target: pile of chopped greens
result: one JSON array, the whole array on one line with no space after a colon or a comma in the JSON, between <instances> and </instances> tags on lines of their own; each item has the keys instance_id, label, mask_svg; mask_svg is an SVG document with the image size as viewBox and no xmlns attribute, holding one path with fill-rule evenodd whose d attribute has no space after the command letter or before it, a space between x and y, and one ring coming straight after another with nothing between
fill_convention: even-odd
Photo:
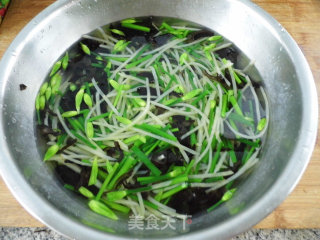
<instances>
[{"instance_id":1,"label":"pile of chopped greens","mask_svg":"<svg viewBox=\"0 0 320 240\"><path fill-rule=\"evenodd\" d=\"M45 138L48 146L43 161L57 163L56 169L65 183L66 187L88 198L88 206L95 212L116 221L120 213L146 216L151 215L184 218L189 214L212 210L228 200L237 192L233 183L258 161L262 138L267 129L269 112L267 98L263 88L252 83L249 77L242 71L235 68L236 50L221 36L200 28L171 25L165 22L158 25L151 20L143 21L139 19L128 19L109 25L106 29L99 28L94 34L86 35L52 67L48 81L43 84L36 99L36 106L38 129Z\"/></svg>"}]
</instances>

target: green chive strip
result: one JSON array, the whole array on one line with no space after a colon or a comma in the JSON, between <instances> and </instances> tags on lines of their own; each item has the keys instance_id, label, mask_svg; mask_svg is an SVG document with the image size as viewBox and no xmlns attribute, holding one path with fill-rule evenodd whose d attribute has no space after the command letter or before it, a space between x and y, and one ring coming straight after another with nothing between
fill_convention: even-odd
<instances>
[{"instance_id":1,"label":"green chive strip","mask_svg":"<svg viewBox=\"0 0 320 240\"><path fill-rule=\"evenodd\" d=\"M141 63L146 61L153 57L153 55L148 55L146 56L145 56L136 61L129 64L127 64L125 68L128 69L132 68L136 66Z\"/></svg>"},{"instance_id":2,"label":"green chive strip","mask_svg":"<svg viewBox=\"0 0 320 240\"><path fill-rule=\"evenodd\" d=\"M162 137L170 140L173 141L177 142L178 141L175 136L171 135L164 131L160 129L154 127L154 126L146 124L141 124L139 125L134 125L134 127L144 131L149 132Z\"/></svg>"},{"instance_id":3,"label":"green chive strip","mask_svg":"<svg viewBox=\"0 0 320 240\"><path fill-rule=\"evenodd\" d=\"M115 176L114 176L110 182L111 183L107 186L107 190L109 190L113 189L114 185L115 185L119 178L131 170L132 167L136 164L136 160L133 157L129 156L128 157L124 157L120 164L120 167L118 171Z\"/></svg>"},{"instance_id":4,"label":"green chive strip","mask_svg":"<svg viewBox=\"0 0 320 240\"><path fill-rule=\"evenodd\" d=\"M90 176L88 185L90 186L96 184L97 180L98 172L98 159L99 158L95 157L93 163L92 162L91 174Z\"/></svg>"},{"instance_id":5,"label":"green chive strip","mask_svg":"<svg viewBox=\"0 0 320 240\"><path fill-rule=\"evenodd\" d=\"M48 82L46 82L41 86L40 91L40 95L44 95L48 86Z\"/></svg>"},{"instance_id":6,"label":"green chive strip","mask_svg":"<svg viewBox=\"0 0 320 240\"><path fill-rule=\"evenodd\" d=\"M222 98L222 105L221 116L224 118L226 115L227 109L228 95L226 94L224 94Z\"/></svg>"},{"instance_id":7,"label":"green chive strip","mask_svg":"<svg viewBox=\"0 0 320 240\"><path fill-rule=\"evenodd\" d=\"M121 62L124 62L129 59L126 57L107 57L107 59L113 60ZM111 63L110 61L109 63Z\"/></svg>"},{"instance_id":8,"label":"green chive strip","mask_svg":"<svg viewBox=\"0 0 320 240\"><path fill-rule=\"evenodd\" d=\"M140 135L135 135L133 136L128 138L123 141L125 144L129 144L134 142L138 140L140 140L144 143L146 143L146 138L144 136Z\"/></svg>"},{"instance_id":9,"label":"green chive strip","mask_svg":"<svg viewBox=\"0 0 320 240\"><path fill-rule=\"evenodd\" d=\"M113 171L113 167L109 161L107 159L106 161L106 170L107 170L109 174Z\"/></svg>"},{"instance_id":10,"label":"green chive strip","mask_svg":"<svg viewBox=\"0 0 320 240\"><path fill-rule=\"evenodd\" d=\"M124 124L124 125L128 125L132 123L132 121L126 118L120 116L116 116L117 121Z\"/></svg>"},{"instance_id":11,"label":"green chive strip","mask_svg":"<svg viewBox=\"0 0 320 240\"><path fill-rule=\"evenodd\" d=\"M165 175L156 176L138 177L137 180L139 182L143 185L147 184L161 181L177 177L185 171L185 169L184 167L180 167L170 172L165 174Z\"/></svg>"},{"instance_id":12,"label":"green chive strip","mask_svg":"<svg viewBox=\"0 0 320 240\"><path fill-rule=\"evenodd\" d=\"M88 138L93 138L94 136L94 128L92 122L88 122L86 126L86 134Z\"/></svg>"},{"instance_id":13,"label":"green chive strip","mask_svg":"<svg viewBox=\"0 0 320 240\"><path fill-rule=\"evenodd\" d=\"M110 31L121 36L125 36L124 32L120 30L116 29L110 29Z\"/></svg>"},{"instance_id":14,"label":"green chive strip","mask_svg":"<svg viewBox=\"0 0 320 240\"><path fill-rule=\"evenodd\" d=\"M170 25L165 22L162 22L160 29L166 28L164 29L166 29L170 32L172 32L176 30L170 26Z\"/></svg>"},{"instance_id":15,"label":"green chive strip","mask_svg":"<svg viewBox=\"0 0 320 240\"><path fill-rule=\"evenodd\" d=\"M98 171L98 179L102 180L103 181L107 178L108 174L104 171L100 169ZM85 159L81 160L84 161L88 161Z\"/></svg>"},{"instance_id":16,"label":"green chive strip","mask_svg":"<svg viewBox=\"0 0 320 240\"><path fill-rule=\"evenodd\" d=\"M91 63L91 66L97 68L103 68L105 67L101 64L97 63Z\"/></svg>"},{"instance_id":17,"label":"green chive strip","mask_svg":"<svg viewBox=\"0 0 320 240\"><path fill-rule=\"evenodd\" d=\"M45 93L45 97L47 101L50 99L52 93L52 89L49 85L48 88L47 88Z\"/></svg>"},{"instance_id":18,"label":"green chive strip","mask_svg":"<svg viewBox=\"0 0 320 240\"><path fill-rule=\"evenodd\" d=\"M186 183L184 183L180 185L158 196L157 194L155 197L155 199L159 201L167 198L187 188L188 186L188 184Z\"/></svg>"},{"instance_id":19,"label":"green chive strip","mask_svg":"<svg viewBox=\"0 0 320 240\"><path fill-rule=\"evenodd\" d=\"M129 18L129 19L122 20L121 23L135 23L138 21L133 18Z\"/></svg>"},{"instance_id":20,"label":"green chive strip","mask_svg":"<svg viewBox=\"0 0 320 240\"><path fill-rule=\"evenodd\" d=\"M160 176L161 172L150 160L138 147L134 146L132 149L132 150L141 162L143 162L145 166L149 168L152 173L156 176Z\"/></svg>"},{"instance_id":21,"label":"green chive strip","mask_svg":"<svg viewBox=\"0 0 320 240\"><path fill-rule=\"evenodd\" d=\"M125 49L130 42L131 41L126 42L125 40L119 40L114 46L113 51L116 52L120 52L124 50L125 50Z\"/></svg>"},{"instance_id":22,"label":"green chive strip","mask_svg":"<svg viewBox=\"0 0 320 240\"><path fill-rule=\"evenodd\" d=\"M94 149L96 149L96 146L94 145L88 140L84 137L79 134L74 130L70 130L73 135L88 146Z\"/></svg>"},{"instance_id":23,"label":"green chive strip","mask_svg":"<svg viewBox=\"0 0 320 240\"><path fill-rule=\"evenodd\" d=\"M240 108L235 97L234 96L230 96L230 101L234 108L234 109L238 115L239 114L241 116L243 116L242 110Z\"/></svg>"},{"instance_id":24,"label":"green chive strip","mask_svg":"<svg viewBox=\"0 0 320 240\"><path fill-rule=\"evenodd\" d=\"M80 43L80 45L84 53L88 55L91 55L91 52L89 48L87 47L89 46L84 45L86 44Z\"/></svg>"},{"instance_id":25,"label":"green chive strip","mask_svg":"<svg viewBox=\"0 0 320 240\"><path fill-rule=\"evenodd\" d=\"M259 122L257 126L257 129L260 133L264 128L265 127L267 120L266 122L266 118L262 118Z\"/></svg>"},{"instance_id":26,"label":"green chive strip","mask_svg":"<svg viewBox=\"0 0 320 240\"><path fill-rule=\"evenodd\" d=\"M185 172L187 175L191 172L192 168L193 167L195 163L195 159L192 159L192 160L188 165Z\"/></svg>"},{"instance_id":27,"label":"green chive strip","mask_svg":"<svg viewBox=\"0 0 320 240\"><path fill-rule=\"evenodd\" d=\"M150 32L151 29L148 27L138 25L131 23L123 22L121 23L122 27L133 29L146 32Z\"/></svg>"},{"instance_id":28,"label":"green chive strip","mask_svg":"<svg viewBox=\"0 0 320 240\"><path fill-rule=\"evenodd\" d=\"M56 144L51 146L50 146L46 152L44 157L44 161L46 161L53 157L59 150L59 146Z\"/></svg>"},{"instance_id":29,"label":"green chive strip","mask_svg":"<svg viewBox=\"0 0 320 240\"><path fill-rule=\"evenodd\" d=\"M232 198L232 195L233 197L235 191L236 191L235 187L234 189L229 190L222 196L221 200L220 200L215 204L211 207L207 209L207 212L210 212L223 203L227 201Z\"/></svg>"},{"instance_id":30,"label":"green chive strip","mask_svg":"<svg viewBox=\"0 0 320 240\"><path fill-rule=\"evenodd\" d=\"M185 101L189 100L199 95L202 91L202 89L195 89L191 91L186 94L182 97L182 100Z\"/></svg>"},{"instance_id":31,"label":"green chive strip","mask_svg":"<svg viewBox=\"0 0 320 240\"><path fill-rule=\"evenodd\" d=\"M90 122L104 118L107 118L110 114L110 112L106 112L106 113L96 116L89 118L88 121Z\"/></svg>"},{"instance_id":32,"label":"green chive strip","mask_svg":"<svg viewBox=\"0 0 320 240\"><path fill-rule=\"evenodd\" d=\"M133 62L137 60L145 51L149 49L150 45L151 44L146 44L135 57L132 58L131 62Z\"/></svg>"},{"instance_id":33,"label":"green chive strip","mask_svg":"<svg viewBox=\"0 0 320 240\"><path fill-rule=\"evenodd\" d=\"M62 65L61 61L57 61L54 65L50 74L50 78L51 77L61 68L61 63Z\"/></svg>"},{"instance_id":34,"label":"green chive strip","mask_svg":"<svg viewBox=\"0 0 320 240\"><path fill-rule=\"evenodd\" d=\"M191 105L196 106L199 101L203 99L205 99L203 98L211 92L207 90L206 90L204 91L194 99L191 103Z\"/></svg>"},{"instance_id":35,"label":"green chive strip","mask_svg":"<svg viewBox=\"0 0 320 240\"><path fill-rule=\"evenodd\" d=\"M112 172L109 172L109 173L102 185L100 189L99 190L98 194L97 194L95 199L98 200L100 199L106 189L108 185L111 180L111 179L116 172L119 166L119 164L120 163L116 162L113 167Z\"/></svg>"},{"instance_id":36,"label":"green chive strip","mask_svg":"<svg viewBox=\"0 0 320 240\"><path fill-rule=\"evenodd\" d=\"M128 194L127 190L120 190L122 191L118 191L108 192L107 195L107 200L109 201L113 201L111 202L115 201L120 200L127 196Z\"/></svg>"},{"instance_id":37,"label":"green chive strip","mask_svg":"<svg viewBox=\"0 0 320 240\"><path fill-rule=\"evenodd\" d=\"M219 142L217 148L217 149L212 160L212 162L210 168L209 173L213 173L215 168L220 155L220 152L223 146L223 142Z\"/></svg>"},{"instance_id":38,"label":"green chive strip","mask_svg":"<svg viewBox=\"0 0 320 240\"><path fill-rule=\"evenodd\" d=\"M242 159L242 164L244 165L249 159L252 155L255 149L256 149L255 147L251 147L249 151L245 150L245 152Z\"/></svg>"},{"instance_id":39,"label":"green chive strip","mask_svg":"<svg viewBox=\"0 0 320 240\"><path fill-rule=\"evenodd\" d=\"M82 195L90 199L94 198L94 194L89 190L86 188L82 186L77 190L82 194Z\"/></svg>"},{"instance_id":40,"label":"green chive strip","mask_svg":"<svg viewBox=\"0 0 320 240\"><path fill-rule=\"evenodd\" d=\"M78 111L68 111L63 113L60 115L64 118L68 118L76 116L79 114Z\"/></svg>"},{"instance_id":41,"label":"green chive strip","mask_svg":"<svg viewBox=\"0 0 320 240\"><path fill-rule=\"evenodd\" d=\"M96 200L93 199L89 201L88 205L91 210L99 214L109 218L113 220L118 220L118 218L114 212L108 207L104 204Z\"/></svg>"},{"instance_id":42,"label":"green chive strip","mask_svg":"<svg viewBox=\"0 0 320 240\"><path fill-rule=\"evenodd\" d=\"M234 70L232 68L232 74L234 75L235 81L239 84L241 84L242 81L241 80Z\"/></svg>"},{"instance_id":43,"label":"green chive strip","mask_svg":"<svg viewBox=\"0 0 320 240\"><path fill-rule=\"evenodd\" d=\"M75 186L73 186L69 184L64 184L64 188L65 188L72 191L76 191L74 187Z\"/></svg>"},{"instance_id":44,"label":"green chive strip","mask_svg":"<svg viewBox=\"0 0 320 240\"><path fill-rule=\"evenodd\" d=\"M261 141L257 140L255 141L242 138L239 138L238 141L250 146L255 147L255 148L259 147L260 144L258 143Z\"/></svg>"},{"instance_id":45,"label":"green chive strip","mask_svg":"<svg viewBox=\"0 0 320 240\"><path fill-rule=\"evenodd\" d=\"M214 111L215 109L216 101L212 101L211 104L211 106L209 114L209 125L208 129L209 133L211 133L214 121L215 111Z\"/></svg>"},{"instance_id":46,"label":"green chive strip","mask_svg":"<svg viewBox=\"0 0 320 240\"><path fill-rule=\"evenodd\" d=\"M79 130L83 132L85 132L85 129L83 125L77 120L73 118L67 118L67 119L70 124L75 130Z\"/></svg>"},{"instance_id":47,"label":"green chive strip","mask_svg":"<svg viewBox=\"0 0 320 240\"><path fill-rule=\"evenodd\" d=\"M228 153L230 157L232 162L235 163L238 161L234 150L230 150Z\"/></svg>"},{"instance_id":48,"label":"green chive strip","mask_svg":"<svg viewBox=\"0 0 320 240\"><path fill-rule=\"evenodd\" d=\"M243 116L242 116L237 113L233 113L233 112L229 114L228 118L234 121L241 123L250 127L254 127L254 123L248 120Z\"/></svg>"},{"instance_id":49,"label":"green chive strip","mask_svg":"<svg viewBox=\"0 0 320 240\"><path fill-rule=\"evenodd\" d=\"M67 51L65 55L62 59L62 67L65 71L66 70L68 66L69 58L68 52Z\"/></svg>"},{"instance_id":50,"label":"green chive strip","mask_svg":"<svg viewBox=\"0 0 320 240\"><path fill-rule=\"evenodd\" d=\"M44 110L44 109L46 105L46 100L45 96L41 95L43 96L40 96L39 101L40 110Z\"/></svg>"},{"instance_id":51,"label":"green chive strip","mask_svg":"<svg viewBox=\"0 0 320 240\"><path fill-rule=\"evenodd\" d=\"M58 135L57 144L58 146L62 146L60 145L64 144L65 140L67 136L67 134L63 134L59 136Z\"/></svg>"},{"instance_id":52,"label":"green chive strip","mask_svg":"<svg viewBox=\"0 0 320 240\"><path fill-rule=\"evenodd\" d=\"M79 112L80 112L80 107L83 99L84 93L84 88L81 88L76 95L75 98L76 111Z\"/></svg>"},{"instance_id":53,"label":"green chive strip","mask_svg":"<svg viewBox=\"0 0 320 240\"><path fill-rule=\"evenodd\" d=\"M93 105L91 96L87 93L84 93L83 99L86 104L89 108L92 108Z\"/></svg>"},{"instance_id":54,"label":"green chive strip","mask_svg":"<svg viewBox=\"0 0 320 240\"><path fill-rule=\"evenodd\" d=\"M127 214L129 213L131 209L130 208L114 202L109 201L103 198L101 198L101 201L109 207L113 209L121 212Z\"/></svg>"},{"instance_id":55,"label":"green chive strip","mask_svg":"<svg viewBox=\"0 0 320 240\"><path fill-rule=\"evenodd\" d=\"M151 152L162 142L159 140L157 140L145 153L147 156L151 154Z\"/></svg>"}]
</instances>

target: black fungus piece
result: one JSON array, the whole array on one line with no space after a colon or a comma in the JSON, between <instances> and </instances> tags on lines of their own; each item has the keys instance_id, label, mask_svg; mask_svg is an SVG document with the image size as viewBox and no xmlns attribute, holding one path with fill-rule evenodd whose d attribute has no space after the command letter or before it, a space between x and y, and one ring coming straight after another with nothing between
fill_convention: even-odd
<instances>
[{"instance_id":1,"label":"black fungus piece","mask_svg":"<svg viewBox=\"0 0 320 240\"><path fill-rule=\"evenodd\" d=\"M103 76L100 80L96 80L100 78L95 78L96 81L98 86L104 94L107 94L110 90L111 87L106 79L108 78L106 77L105 76L104 80L102 80ZM104 100L100 105L101 112L104 113L108 111L108 106L106 102ZM96 90L93 88L91 88L91 93L95 100ZM101 95L100 98L101 100Z\"/></svg>"},{"instance_id":2,"label":"black fungus piece","mask_svg":"<svg viewBox=\"0 0 320 240\"><path fill-rule=\"evenodd\" d=\"M247 145L245 143L239 142L235 142L234 147L234 151L238 154L240 154L244 152Z\"/></svg>"},{"instance_id":3,"label":"black fungus piece","mask_svg":"<svg viewBox=\"0 0 320 240\"><path fill-rule=\"evenodd\" d=\"M167 155L167 151L164 151L157 154L153 154L151 157L151 162L163 173L165 173L168 169L169 167Z\"/></svg>"},{"instance_id":4,"label":"black fungus piece","mask_svg":"<svg viewBox=\"0 0 320 240\"><path fill-rule=\"evenodd\" d=\"M87 56L81 56L81 59L78 59L76 62L72 61L69 65L69 72L72 72L73 75L72 76L71 82L75 82L80 80L79 79L83 78L88 76L88 69L89 71L92 69L97 70L92 67L91 66L92 61L90 57L90 56L85 55Z\"/></svg>"},{"instance_id":5,"label":"black fungus piece","mask_svg":"<svg viewBox=\"0 0 320 240\"><path fill-rule=\"evenodd\" d=\"M140 87L137 89L137 93L140 95L147 95L147 89L144 87ZM153 96L157 96L157 92L155 88L149 88L150 90L150 95Z\"/></svg>"},{"instance_id":6,"label":"black fungus piece","mask_svg":"<svg viewBox=\"0 0 320 240\"><path fill-rule=\"evenodd\" d=\"M69 91L64 95L62 96L60 105L64 112L65 111L71 111L75 110L75 97L78 91L78 90L74 91Z\"/></svg>"},{"instance_id":7,"label":"black fungus piece","mask_svg":"<svg viewBox=\"0 0 320 240\"><path fill-rule=\"evenodd\" d=\"M173 91L168 95L173 96L179 98L183 96L183 94L182 93L178 93L174 91Z\"/></svg>"},{"instance_id":8,"label":"black fungus piece","mask_svg":"<svg viewBox=\"0 0 320 240\"><path fill-rule=\"evenodd\" d=\"M189 188L179 192L172 197L168 204L168 206L173 208L177 210L178 213L191 215L200 214L200 213L205 211L210 207L220 200L223 195L223 190L221 189L216 190L209 193L205 193L206 189L202 188Z\"/></svg>"},{"instance_id":9,"label":"black fungus piece","mask_svg":"<svg viewBox=\"0 0 320 240\"><path fill-rule=\"evenodd\" d=\"M225 58L229 60L236 65L237 62L238 52L235 48L231 47L227 47L229 48L225 48L217 51L216 52L219 56L221 58Z\"/></svg>"},{"instance_id":10,"label":"black fungus piece","mask_svg":"<svg viewBox=\"0 0 320 240\"><path fill-rule=\"evenodd\" d=\"M172 126L173 128L177 128L180 130L178 131L173 133L177 139L178 139L181 144L190 148L191 148L190 143L190 137L188 137L182 140L181 137L190 130L192 125L194 122L194 121L190 119L188 120L185 119L185 116L184 116L177 115L172 117Z\"/></svg>"},{"instance_id":11,"label":"black fungus piece","mask_svg":"<svg viewBox=\"0 0 320 240\"><path fill-rule=\"evenodd\" d=\"M236 172L240 169L242 165L241 160L241 158L237 158L238 160L235 164L234 162L232 168L231 166L229 167L228 168L235 173Z\"/></svg>"},{"instance_id":12,"label":"black fungus piece","mask_svg":"<svg viewBox=\"0 0 320 240\"><path fill-rule=\"evenodd\" d=\"M154 78L152 73L150 72L139 72L137 75L137 76L145 79L148 78L149 82L150 83L154 83Z\"/></svg>"},{"instance_id":13,"label":"black fungus piece","mask_svg":"<svg viewBox=\"0 0 320 240\"><path fill-rule=\"evenodd\" d=\"M67 141L66 145L59 150L58 153L61 153L65 150L74 145L77 141L77 139L70 139L70 137Z\"/></svg>"},{"instance_id":14,"label":"black fungus piece","mask_svg":"<svg viewBox=\"0 0 320 240\"><path fill-rule=\"evenodd\" d=\"M25 90L27 87L25 84L21 84L19 85L20 91L21 91Z\"/></svg>"},{"instance_id":15,"label":"black fungus piece","mask_svg":"<svg viewBox=\"0 0 320 240\"><path fill-rule=\"evenodd\" d=\"M121 176L116 182L114 188L118 188L118 186L122 184L124 185L126 181L127 178L130 177L131 173L132 175L132 171L130 171L126 173Z\"/></svg>"},{"instance_id":16,"label":"black fungus piece","mask_svg":"<svg viewBox=\"0 0 320 240\"><path fill-rule=\"evenodd\" d=\"M185 161L181 154L179 153L181 152L175 153L171 151L168 151L167 154L167 161L169 166L173 164L176 166L183 166L183 165Z\"/></svg>"},{"instance_id":17,"label":"black fungus piece","mask_svg":"<svg viewBox=\"0 0 320 240\"><path fill-rule=\"evenodd\" d=\"M98 71L95 71L92 77L93 77L98 84L98 85L104 93L105 93L109 92L110 88L109 90L109 84L107 80L108 78L106 73L102 70ZM92 79L88 80L91 81L91 80Z\"/></svg>"},{"instance_id":18,"label":"black fungus piece","mask_svg":"<svg viewBox=\"0 0 320 240\"><path fill-rule=\"evenodd\" d=\"M123 186L127 189L133 189L142 187L142 185L137 181L133 182L135 183L130 183L125 180L123 181L122 182Z\"/></svg>"},{"instance_id":19,"label":"black fungus piece","mask_svg":"<svg viewBox=\"0 0 320 240\"><path fill-rule=\"evenodd\" d=\"M49 114L52 116L56 116L58 115L54 112L48 107L47 106L44 110Z\"/></svg>"},{"instance_id":20,"label":"black fungus piece","mask_svg":"<svg viewBox=\"0 0 320 240\"><path fill-rule=\"evenodd\" d=\"M169 42L169 40L174 36L171 34L162 34L164 35L160 35L152 38L152 42L155 48L156 47L162 47L160 46L164 45Z\"/></svg>"},{"instance_id":21,"label":"black fungus piece","mask_svg":"<svg viewBox=\"0 0 320 240\"><path fill-rule=\"evenodd\" d=\"M105 151L108 156L121 160L122 158L123 160L124 154L120 147L118 142L114 142L115 146L116 147L109 147L105 148Z\"/></svg>"},{"instance_id":22,"label":"black fungus piece","mask_svg":"<svg viewBox=\"0 0 320 240\"><path fill-rule=\"evenodd\" d=\"M85 54L81 49L81 52L79 52L78 48L75 53L70 53L70 57L69 57L70 59L68 67L70 69L71 66L81 61L82 59L85 55Z\"/></svg>"},{"instance_id":23,"label":"black fungus piece","mask_svg":"<svg viewBox=\"0 0 320 240\"><path fill-rule=\"evenodd\" d=\"M58 131L54 131L53 129L46 125L42 124L40 125L38 125L38 130L39 130L41 135L44 136L46 136L50 134L56 136L60 134L60 132Z\"/></svg>"},{"instance_id":24,"label":"black fungus piece","mask_svg":"<svg viewBox=\"0 0 320 240\"><path fill-rule=\"evenodd\" d=\"M137 49L144 45L148 43L148 42L145 37L146 36L135 36L131 38L131 43L127 46L131 47L135 47L133 48Z\"/></svg>"},{"instance_id":25,"label":"black fungus piece","mask_svg":"<svg viewBox=\"0 0 320 240\"><path fill-rule=\"evenodd\" d=\"M201 30L194 32L188 35L187 41L190 42L197 40L202 38L209 37L213 36L215 34L211 31L205 30Z\"/></svg>"},{"instance_id":26,"label":"black fungus piece","mask_svg":"<svg viewBox=\"0 0 320 240\"><path fill-rule=\"evenodd\" d=\"M221 84L224 88L228 89L232 89L232 85L228 86L225 81L222 75L218 74L214 75L211 75L205 71L203 71L203 74L211 80L212 80ZM226 72L228 72L227 70Z\"/></svg>"},{"instance_id":27,"label":"black fungus piece","mask_svg":"<svg viewBox=\"0 0 320 240\"><path fill-rule=\"evenodd\" d=\"M141 192L141 195L143 199L147 199L149 195L149 193L147 192Z\"/></svg>"},{"instance_id":28,"label":"black fungus piece","mask_svg":"<svg viewBox=\"0 0 320 240\"><path fill-rule=\"evenodd\" d=\"M91 173L91 168L89 167L82 167L81 169L79 182L75 185L75 188L78 189L82 186L88 189L94 194L96 195L98 193L98 189L94 186L88 186L89 181Z\"/></svg>"},{"instance_id":29,"label":"black fungus piece","mask_svg":"<svg viewBox=\"0 0 320 240\"><path fill-rule=\"evenodd\" d=\"M85 80L87 80L91 81L91 78L95 76L95 73L99 70L96 68L91 66L92 62L92 58L90 56L86 55L77 65L77 69L75 70L80 70L79 72L80 76L86 76Z\"/></svg>"},{"instance_id":30,"label":"black fungus piece","mask_svg":"<svg viewBox=\"0 0 320 240\"><path fill-rule=\"evenodd\" d=\"M56 172L59 177L62 181L63 183L71 185L75 187L79 185L78 184L80 181L80 174L77 173L72 170L64 165L58 165L55 169Z\"/></svg>"},{"instance_id":31,"label":"black fungus piece","mask_svg":"<svg viewBox=\"0 0 320 240\"><path fill-rule=\"evenodd\" d=\"M84 59L93 59L96 57L92 54L89 56L83 51L81 46L80 43L76 43L78 44L73 45L69 52L69 58L70 58L68 67L68 71L73 73L78 76L79 72L74 70L83 69L83 67L87 66L89 64L83 64ZM105 51L103 48L99 48L99 47L100 43L100 42L94 40L88 39L81 39L80 42L84 44L89 48L91 52L97 51L98 47L100 52L101 51ZM74 69L73 67L79 65L77 64L81 62L81 64L80 68ZM90 66L91 62L89 62Z\"/></svg>"},{"instance_id":32,"label":"black fungus piece","mask_svg":"<svg viewBox=\"0 0 320 240\"><path fill-rule=\"evenodd\" d=\"M102 53L109 54L111 53L111 50L106 48L100 47L98 47L94 52L98 54ZM94 54L93 57L96 57ZM105 61L104 59L103 61Z\"/></svg>"},{"instance_id":33,"label":"black fungus piece","mask_svg":"<svg viewBox=\"0 0 320 240\"><path fill-rule=\"evenodd\" d=\"M90 51L94 51L99 47L100 43L100 42L95 40L89 39L82 39L80 42L86 45L90 50ZM80 44L79 43L78 49L81 51L83 51Z\"/></svg>"},{"instance_id":34,"label":"black fungus piece","mask_svg":"<svg viewBox=\"0 0 320 240\"><path fill-rule=\"evenodd\" d=\"M173 164L176 166L183 166L184 160L180 153L181 152L173 153L171 149L167 149L159 153L154 154L151 156L151 160L154 165L163 173L166 173L171 165Z\"/></svg>"},{"instance_id":35,"label":"black fungus piece","mask_svg":"<svg viewBox=\"0 0 320 240\"><path fill-rule=\"evenodd\" d=\"M225 72L225 76L227 80L231 83L232 83L232 78L228 69L226 69ZM231 90L232 86L231 84L229 88L230 88Z\"/></svg>"},{"instance_id":36,"label":"black fungus piece","mask_svg":"<svg viewBox=\"0 0 320 240\"><path fill-rule=\"evenodd\" d=\"M156 115L160 115L166 112L167 110L163 108L156 106L155 109L155 113Z\"/></svg>"}]
</instances>

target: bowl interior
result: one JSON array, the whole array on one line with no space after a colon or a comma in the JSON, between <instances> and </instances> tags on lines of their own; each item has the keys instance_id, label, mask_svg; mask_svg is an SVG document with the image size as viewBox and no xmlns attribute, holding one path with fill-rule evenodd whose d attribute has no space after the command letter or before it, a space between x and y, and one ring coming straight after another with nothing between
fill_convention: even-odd
<instances>
[{"instance_id":1,"label":"bowl interior","mask_svg":"<svg viewBox=\"0 0 320 240\"><path fill-rule=\"evenodd\" d=\"M2 162L9 161L2 173L13 191L23 205L41 220L56 230L78 239L103 238L102 230L110 233L109 238L118 236L141 238L182 236L182 233L191 234L202 239L211 237L222 238L236 234L252 226L273 210L290 192L306 165L313 143L313 123L309 123L308 104L312 106L314 98L309 98L312 87L309 79L302 79L309 70L291 37L271 18L248 1L224 0L207 1L179 0L142 0L132 1L120 0L98 1L84 0L82 1L58 1L29 24L25 30L19 35L2 60L0 77L1 91L1 129L3 145ZM47 165L42 162L42 153L37 146L34 121L34 104L37 93L49 70L58 57L84 34L89 32L100 26L129 17L148 16L150 15L174 17L198 23L219 33L231 41L250 59L254 61L255 67L247 72L257 80L261 80L268 95L270 107L270 124L260 161L248 177L241 180L236 195L228 202L209 214L192 218L192 224L175 223L175 230L169 228L159 231L149 231L129 230L127 216L116 222L102 217L90 211L87 207L84 200L65 190ZM25 84L28 88L23 91L19 90L19 84ZM245 65L247 61L240 61L240 65ZM307 68L305 73L301 68ZM303 146L298 145L303 142Z\"/></svg>"}]
</instances>

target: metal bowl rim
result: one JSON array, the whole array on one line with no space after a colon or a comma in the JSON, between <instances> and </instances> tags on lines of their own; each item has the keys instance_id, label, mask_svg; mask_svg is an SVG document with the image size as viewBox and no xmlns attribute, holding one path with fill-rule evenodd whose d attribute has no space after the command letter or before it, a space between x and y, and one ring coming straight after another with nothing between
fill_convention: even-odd
<instances>
[{"instance_id":1,"label":"metal bowl rim","mask_svg":"<svg viewBox=\"0 0 320 240\"><path fill-rule=\"evenodd\" d=\"M231 237L253 226L274 210L289 194L297 184L306 168L311 156L316 140L318 120L317 121L318 112L317 95L314 80L308 64L299 47L287 31L283 31L276 20L270 15L251 1L247 0L241 2L265 21L272 29L282 43L286 46L291 58L295 60L294 64L296 68L298 77L304 79L304 92L302 95L306 98L302 105L304 113L300 136L298 143L286 168L293 168L293 172L284 171L270 190L260 199L251 206L245 211L235 216L228 221L222 222L215 227L190 233L187 236L193 239L208 239L213 237L216 239ZM13 195L28 212L37 219L51 228L66 236L75 237L75 232L77 236L83 236L83 239L89 239L95 236L95 239L103 239L107 237L110 239L124 239L123 237L101 232L74 221L55 209L50 203L39 196L23 177L15 163L11 158L10 153L4 135L3 129L0 127L0 145L3 149L0 153L0 172L3 179ZM4 79L6 79L6 70L9 66L12 51L20 47L23 41L37 26L31 22L41 23L51 14L57 11L70 1L61 0L52 4L40 13L18 34L5 53L0 64L0 86L4 86ZM3 102L4 88L2 88L0 94L0 107ZM184 239L185 235L175 237L175 239ZM3 119L1 115L0 123L3 127ZM51 217L54 213L54 219Z\"/></svg>"}]
</instances>

